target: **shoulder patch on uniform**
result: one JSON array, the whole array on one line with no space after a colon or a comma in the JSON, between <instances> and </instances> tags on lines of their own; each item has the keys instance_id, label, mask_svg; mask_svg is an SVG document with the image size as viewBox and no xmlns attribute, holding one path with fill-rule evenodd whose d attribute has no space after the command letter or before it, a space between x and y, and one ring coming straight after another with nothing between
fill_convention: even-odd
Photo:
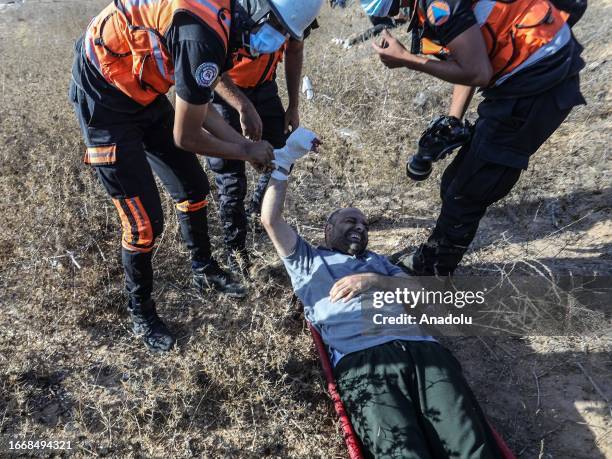
<instances>
[{"instance_id":1,"label":"shoulder patch on uniform","mask_svg":"<svg viewBox=\"0 0 612 459\"><path fill-rule=\"evenodd\" d=\"M451 14L450 6L446 1L440 0L436 0L430 4L427 10L427 17L430 24L434 26L440 26L447 22Z\"/></svg>"},{"instance_id":2,"label":"shoulder patch on uniform","mask_svg":"<svg viewBox=\"0 0 612 459\"><path fill-rule=\"evenodd\" d=\"M219 70L218 66L214 63L206 62L199 65L195 73L195 79L199 86L206 87L210 87L216 79L219 74Z\"/></svg>"}]
</instances>

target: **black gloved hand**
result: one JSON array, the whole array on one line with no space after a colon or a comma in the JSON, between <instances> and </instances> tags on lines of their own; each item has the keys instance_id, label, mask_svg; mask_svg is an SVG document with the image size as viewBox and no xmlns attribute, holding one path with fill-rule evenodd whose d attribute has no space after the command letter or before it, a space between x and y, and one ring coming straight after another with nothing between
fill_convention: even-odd
<instances>
[{"instance_id":1,"label":"black gloved hand","mask_svg":"<svg viewBox=\"0 0 612 459\"><path fill-rule=\"evenodd\" d=\"M448 155L455 149L467 143L471 137L471 126L467 120L464 124L458 118L451 116L440 116L432 121L428 127L419 139L417 152L408 161L406 165L406 172L408 177L416 181L421 181L428 178L432 170L432 164Z\"/></svg>"},{"instance_id":2,"label":"black gloved hand","mask_svg":"<svg viewBox=\"0 0 612 459\"><path fill-rule=\"evenodd\" d=\"M464 123L456 117L444 115L433 120L420 138L418 144L418 153L425 159L434 162L444 157L451 151L469 141L471 136L471 126L468 122Z\"/></svg>"}]
</instances>

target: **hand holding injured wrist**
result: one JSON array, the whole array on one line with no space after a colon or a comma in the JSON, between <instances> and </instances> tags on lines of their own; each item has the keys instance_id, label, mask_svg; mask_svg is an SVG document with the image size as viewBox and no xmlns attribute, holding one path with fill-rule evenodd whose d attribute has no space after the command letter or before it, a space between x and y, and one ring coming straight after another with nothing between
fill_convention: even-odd
<instances>
[{"instance_id":1,"label":"hand holding injured wrist","mask_svg":"<svg viewBox=\"0 0 612 459\"><path fill-rule=\"evenodd\" d=\"M274 150L274 154L275 158L273 162L276 167L271 177L278 180L287 180L289 173L294 162L304 156L311 151L315 151L320 142L315 133L307 129L301 127L293 131L288 138L286 144L283 148Z\"/></svg>"}]
</instances>

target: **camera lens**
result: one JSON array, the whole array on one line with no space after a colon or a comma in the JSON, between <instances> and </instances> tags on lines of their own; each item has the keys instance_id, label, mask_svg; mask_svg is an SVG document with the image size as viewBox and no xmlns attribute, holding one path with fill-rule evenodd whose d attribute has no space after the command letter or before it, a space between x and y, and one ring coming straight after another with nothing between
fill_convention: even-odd
<instances>
[{"instance_id":1,"label":"camera lens","mask_svg":"<svg viewBox=\"0 0 612 459\"><path fill-rule=\"evenodd\" d=\"M417 154L415 154L406 165L406 172L407 176L413 180L418 181L422 181L428 178L431 173L432 169L432 162L429 160L425 160Z\"/></svg>"}]
</instances>

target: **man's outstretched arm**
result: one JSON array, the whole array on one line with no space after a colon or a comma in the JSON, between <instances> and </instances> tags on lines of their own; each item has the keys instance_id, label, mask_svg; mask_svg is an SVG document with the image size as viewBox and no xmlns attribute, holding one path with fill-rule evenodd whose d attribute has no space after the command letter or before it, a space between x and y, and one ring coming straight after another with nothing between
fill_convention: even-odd
<instances>
[{"instance_id":1,"label":"man's outstretched arm","mask_svg":"<svg viewBox=\"0 0 612 459\"><path fill-rule=\"evenodd\" d=\"M274 151L276 169L273 173L263 200L261 214L261 221L276 249L279 256L286 257L292 254L295 248L297 240L297 234L283 218L283 211L287 187L288 176L294 162L305 155L310 151L315 151L320 144L320 142L315 133L304 128L295 129L287 140L285 147Z\"/></svg>"},{"instance_id":2,"label":"man's outstretched arm","mask_svg":"<svg viewBox=\"0 0 612 459\"><path fill-rule=\"evenodd\" d=\"M263 200L261 214L261 221L277 252L281 257L285 257L289 255L294 251L297 240L297 234L293 228L284 220L283 213L284 205L288 183L287 180L278 180L271 178Z\"/></svg>"}]
</instances>

